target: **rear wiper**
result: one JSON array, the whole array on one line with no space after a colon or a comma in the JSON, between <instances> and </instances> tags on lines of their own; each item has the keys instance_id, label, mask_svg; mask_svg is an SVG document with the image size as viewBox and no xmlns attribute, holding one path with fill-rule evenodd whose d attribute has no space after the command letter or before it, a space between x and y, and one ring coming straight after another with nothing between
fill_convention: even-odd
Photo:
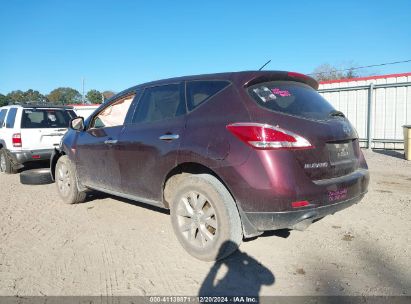
<instances>
[{"instance_id":1,"label":"rear wiper","mask_svg":"<svg viewBox=\"0 0 411 304\"><path fill-rule=\"evenodd\" d=\"M336 110L332 110L329 114L329 116L334 117L336 116L341 117L345 117L344 113L340 111Z\"/></svg>"}]
</instances>

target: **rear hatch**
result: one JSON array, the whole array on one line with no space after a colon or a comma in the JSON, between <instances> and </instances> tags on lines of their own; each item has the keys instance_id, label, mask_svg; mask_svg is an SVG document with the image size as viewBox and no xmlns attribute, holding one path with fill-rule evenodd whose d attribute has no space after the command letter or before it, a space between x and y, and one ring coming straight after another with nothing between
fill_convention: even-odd
<instances>
[{"instance_id":1,"label":"rear hatch","mask_svg":"<svg viewBox=\"0 0 411 304\"><path fill-rule=\"evenodd\" d=\"M258 106L253 115L254 121L261 121L301 136L309 142L312 147L297 149L291 149L304 172L313 180L319 180L343 176L355 171L359 165L359 157L360 153L357 133L350 123L341 112L337 111L315 90L306 83L288 80L282 81L277 80L257 83L247 89L249 94Z\"/></svg>"},{"instance_id":2,"label":"rear hatch","mask_svg":"<svg viewBox=\"0 0 411 304\"><path fill-rule=\"evenodd\" d=\"M58 146L63 135L64 135L68 128L70 120L76 116L73 110L61 108L24 108L22 113L21 124L21 132L22 150L33 150L52 149Z\"/></svg>"}]
</instances>

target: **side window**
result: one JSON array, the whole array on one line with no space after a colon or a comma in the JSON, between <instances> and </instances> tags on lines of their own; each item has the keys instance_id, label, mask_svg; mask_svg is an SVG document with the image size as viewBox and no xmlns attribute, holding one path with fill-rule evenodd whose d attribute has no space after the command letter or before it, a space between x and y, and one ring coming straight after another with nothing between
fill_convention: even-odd
<instances>
[{"instance_id":1,"label":"side window","mask_svg":"<svg viewBox=\"0 0 411 304\"><path fill-rule=\"evenodd\" d=\"M0 128L4 127L3 126L4 121L7 113L7 109L4 109L0 111Z\"/></svg>"},{"instance_id":2,"label":"side window","mask_svg":"<svg viewBox=\"0 0 411 304\"><path fill-rule=\"evenodd\" d=\"M169 84L171 85L166 85L155 87L145 89L144 93L137 106L132 122L133 123L151 122L169 119L185 114L186 110L185 104L180 84Z\"/></svg>"},{"instance_id":3,"label":"side window","mask_svg":"<svg viewBox=\"0 0 411 304\"><path fill-rule=\"evenodd\" d=\"M77 116L75 112L73 111L75 110L68 110L66 111L70 117L70 119L76 118Z\"/></svg>"},{"instance_id":4,"label":"side window","mask_svg":"<svg viewBox=\"0 0 411 304\"><path fill-rule=\"evenodd\" d=\"M192 110L222 90L231 83L227 81L191 81L186 83L187 103L188 108L190 111Z\"/></svg>"},{"instance_id":5,"label":"side window","mask_svg":"<svg viewBox=\"0 0 411 304\"><path fill-rule=\"evenodd\" d=\"M121 98L113 103L109 106L102 110L93 120L89 128L101 128L119 126L123 125L128 111L131 104L136 94L131 94Z\"/></svg>"},{"instance_id":6,"label":"side window","mask_svg":"<svg viewBox=\"0 0 411 304\"><path fill-rule=\"evenodd\" d=\"M6 122L6 128L13 128L14 126L17 110L17 108L11 108L9 111Z\"/></svg>"}]
</instances>

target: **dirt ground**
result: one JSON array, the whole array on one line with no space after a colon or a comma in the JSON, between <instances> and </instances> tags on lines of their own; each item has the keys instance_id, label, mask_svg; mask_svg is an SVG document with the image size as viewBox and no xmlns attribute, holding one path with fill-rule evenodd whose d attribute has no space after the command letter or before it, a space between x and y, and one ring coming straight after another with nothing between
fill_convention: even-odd
<instances>
[{"instance_id":1,"label":"dirt ground","mask_svg":"<svg viewBox=\"0 0 411 304\"><path fill-rule=\"evenodd\" d=\"M87 203L70 206L60 203L54 184L39 186L25 186L20 184L18 175L0 175L0 295L191 295L220 293L246 295L411 295L411 162L404 161L400 152L382 153L364 151L371 171L371 182L369 192L361 203L315 223L302 233L298 231L271 233L243 243L238 253L221 263L214 264L199 261L186 254L175 238L167 212L103 194L97 194L89 198Z\"/></svg>"}]
</instances>

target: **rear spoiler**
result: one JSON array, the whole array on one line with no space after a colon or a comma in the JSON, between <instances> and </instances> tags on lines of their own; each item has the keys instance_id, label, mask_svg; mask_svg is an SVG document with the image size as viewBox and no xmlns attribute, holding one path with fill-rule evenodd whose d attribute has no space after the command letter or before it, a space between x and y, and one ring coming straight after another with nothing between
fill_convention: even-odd
<instances>
[{"instance_id":1,"label":"rear spoiler","mask_svg":"<svg viewBox=\"0 0 411 304\"><path fill-rule=\"evenodd\" d=\"M304 83L310 86L314 89L317 90L319 86L318 82L313 78L306 75L294 72L277 71L273 72L263 71L265 72L255 72L252 77L252 78L247 81L244 85L245 89L246 88L259 83L272 81L279 80L286 80L299 82Z\"/></svg>"}]
</instances>

